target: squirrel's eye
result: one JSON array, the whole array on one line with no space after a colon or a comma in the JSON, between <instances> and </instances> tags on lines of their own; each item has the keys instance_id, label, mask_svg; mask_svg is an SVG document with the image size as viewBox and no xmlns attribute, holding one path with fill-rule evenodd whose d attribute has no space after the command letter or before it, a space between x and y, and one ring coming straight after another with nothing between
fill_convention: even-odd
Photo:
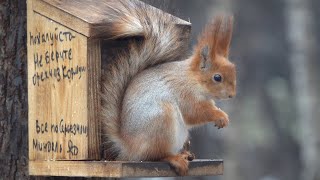
<instances>
[{"instance_id":1,"label":"squirrel's eye","mask_svg":"<svg viewBox=\"0 0 320 180\"><path fill-rule=\"evenodd\" d=\"M215 74L213 78L216 82L221 82L222 80L222 78L220 74Z\"/></svg>"}]
</instances>

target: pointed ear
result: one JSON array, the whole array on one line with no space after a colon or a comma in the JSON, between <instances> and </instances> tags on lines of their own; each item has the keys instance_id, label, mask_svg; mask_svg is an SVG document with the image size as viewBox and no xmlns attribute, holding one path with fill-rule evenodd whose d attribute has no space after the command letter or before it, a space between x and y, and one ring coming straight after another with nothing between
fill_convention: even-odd
<instances>
[{"instance_id":1,"label":"pointed ear","mask_svg":"<svg viewBox=\"0 0 320 180\"><path fill-rule=\"evenodd\" d=\"M223 23L221 25L219 34L218 39L218 43L217 45L219 50L219 54L220 54L225 57L228 57L229 53L229 48L232 36L233 28L233 16L226 16L228 17L224 17Z\"/></svg>"},{"instance_id":2,"label":"pointed ear","mask_svg":"<svg viewBox=\"0 0 320 180\"><path fill-rule=\"evenodd\" d=\"M211 67L212 63L210 59L209 53L209 49L208 45L206 45L201 49L200 53L201 57L200 62L200 70L204 71L205 70L206 70Z\"/></svg>"}]
</instances>

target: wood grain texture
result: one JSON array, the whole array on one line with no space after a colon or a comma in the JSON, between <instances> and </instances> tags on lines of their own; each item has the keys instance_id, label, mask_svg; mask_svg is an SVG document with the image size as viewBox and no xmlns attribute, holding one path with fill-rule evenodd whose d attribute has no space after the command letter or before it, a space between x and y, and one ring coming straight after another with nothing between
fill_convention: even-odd
<instances>
[{"instance_id":1,"label":"wood grain texture","mask_svg":"<svg viewBox=\"0 0 320 180\"><path fill-rule=\"evenodd\" d=\"M93 89L88 86L89 77L88 73L98 68L88 67L88 46L86 37L30 10L28 14L28 29L27 33L28 37L28 68L29 128L29 160L46 159L46 160L57 159L90 159L89 152L89 125L89 119L94 119L89 114L88 103L92 104L89 95L89 91ZM97 87L91 83L91 87ZM91 124L91 128L95 129ZM32 1L27 2L32 4ZM93 76L89 76L94 79Z\"/></svg>"},{"instance_id":2,"label":"wood grain texture","mask_svg":"<svg viewBox=\"0 0 320 180\"><path fill-rule=\"evenodd\" d=\"M87 88L88 96L88 125L89 131L88 138L88 157L95 160L100 159L100 155L101 155L100 151L101 137L101 126L99 118L100 106L100 94L99 96L100 88L101 66L101 45L100 40L96 39L89 39L88 42L87 63L88 71L88 84Z\"/></svg>"},{"instance_id":3,"label":"wood grain texture","mask_svg":"<svg viewBox=\"0 0 320 180\"><path fill-rule=\"evenodd\" d=\"M177 176L174 170L168 163L164 162L132 162L110 161L30 161L29 167L29 171L30 175L36 175L41 176L45 175L54 176L86 177L113 177L117 178L122 177L172 177ZM206 176L223 175L223 160L195 160L190 162L188 176Z\"/></svg>"},{"instance_id":4,"label":"wood grain texture","mask_svg":"<svg viewBox=\"0 0 320 180\"><path fill-rule=\"evenodd\" d=\"M71 29L87 37L92 36L92 28L90 24L86 22L74 15L67 13L64 11L52 5L41 0L28 0L28 2L32 3L32 7L31 7L34 11L59 23L70 28Z\"/></svg>"}]
</instances>

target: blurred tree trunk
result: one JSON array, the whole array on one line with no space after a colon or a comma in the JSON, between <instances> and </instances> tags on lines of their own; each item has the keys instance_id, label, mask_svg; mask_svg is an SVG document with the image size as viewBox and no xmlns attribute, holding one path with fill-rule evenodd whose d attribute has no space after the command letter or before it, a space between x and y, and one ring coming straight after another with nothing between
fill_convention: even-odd
<instances>
[{"instance_id":1,"label":"blurred tree trunk","mask_svg":"<svg viewBox=\"0 0 320 180\"><path fill-rule=\"evenodd\" d=\"M27 87L26 68L27 64L26 59L26 0L0 0L0 175L1 179L28 179L27 174L28 153L27 151L28 143L27 139L28 135L27 126Z\"/></svg>"},{"instance_id":2,"label":"blurred tree trunk","mask_svg":"<svg viewBox=\"0 0 320 180\"><path fill-rule=\"evenodd\" d=\"M316 49L315 39L315 29L314 25L315 19L312 13L310 0L287 0L287 11L286 15L288 24L288 37L290 49L290 54L291 68L295 92L297 113L298 115L299 126L302 132L299 137L301 148L301 154L303 167L303 171L301 175L301 179L306 180L311 180L320 179L320 132L318 128L320 127L319 115L319 97L320 93L317 89L317 85L319 82L320 73L317 68L316 63L317 65L318 58L314 57Z\"/></svg>"}]
</instances>

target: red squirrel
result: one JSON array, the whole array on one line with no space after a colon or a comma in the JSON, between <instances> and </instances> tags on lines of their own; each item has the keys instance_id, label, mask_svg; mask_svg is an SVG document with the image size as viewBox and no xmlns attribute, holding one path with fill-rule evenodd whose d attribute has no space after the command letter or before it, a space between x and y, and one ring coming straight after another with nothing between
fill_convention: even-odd
<instances>
[{"instance_id":1,"label":"red squirrel","mask_svg":"<svg viewBox=\"0 0 320 180\"><path fill-rule=\"evenodd\" d=\"M218 128L222 128L228 125L229 121L228 115L223 111L215 106L215 99L226 99L234 97L236 93L236 66L228 60L229 48L233 26L233 16L216 16L212 22L208 24L200 36L191 56L185 60L181 59L186 51L188 43L185 39L181 38L181 28L177 28L175 18L136 1L121 1L121 6L111 7L113 23L108 27L112 39L129 39L128 50L120 52L109 65L102 82L102 108L101 119L103 136L106 137L104 142L110 146L107 152L113 155L115 160L140 161L167 161L173 167L179 175L186 175L188 170L188 158L191 154L187 151L183 151L183 145L188 140L189 130L196 126L211 122L215 123Z\"/></svg>"}]
</instances>

